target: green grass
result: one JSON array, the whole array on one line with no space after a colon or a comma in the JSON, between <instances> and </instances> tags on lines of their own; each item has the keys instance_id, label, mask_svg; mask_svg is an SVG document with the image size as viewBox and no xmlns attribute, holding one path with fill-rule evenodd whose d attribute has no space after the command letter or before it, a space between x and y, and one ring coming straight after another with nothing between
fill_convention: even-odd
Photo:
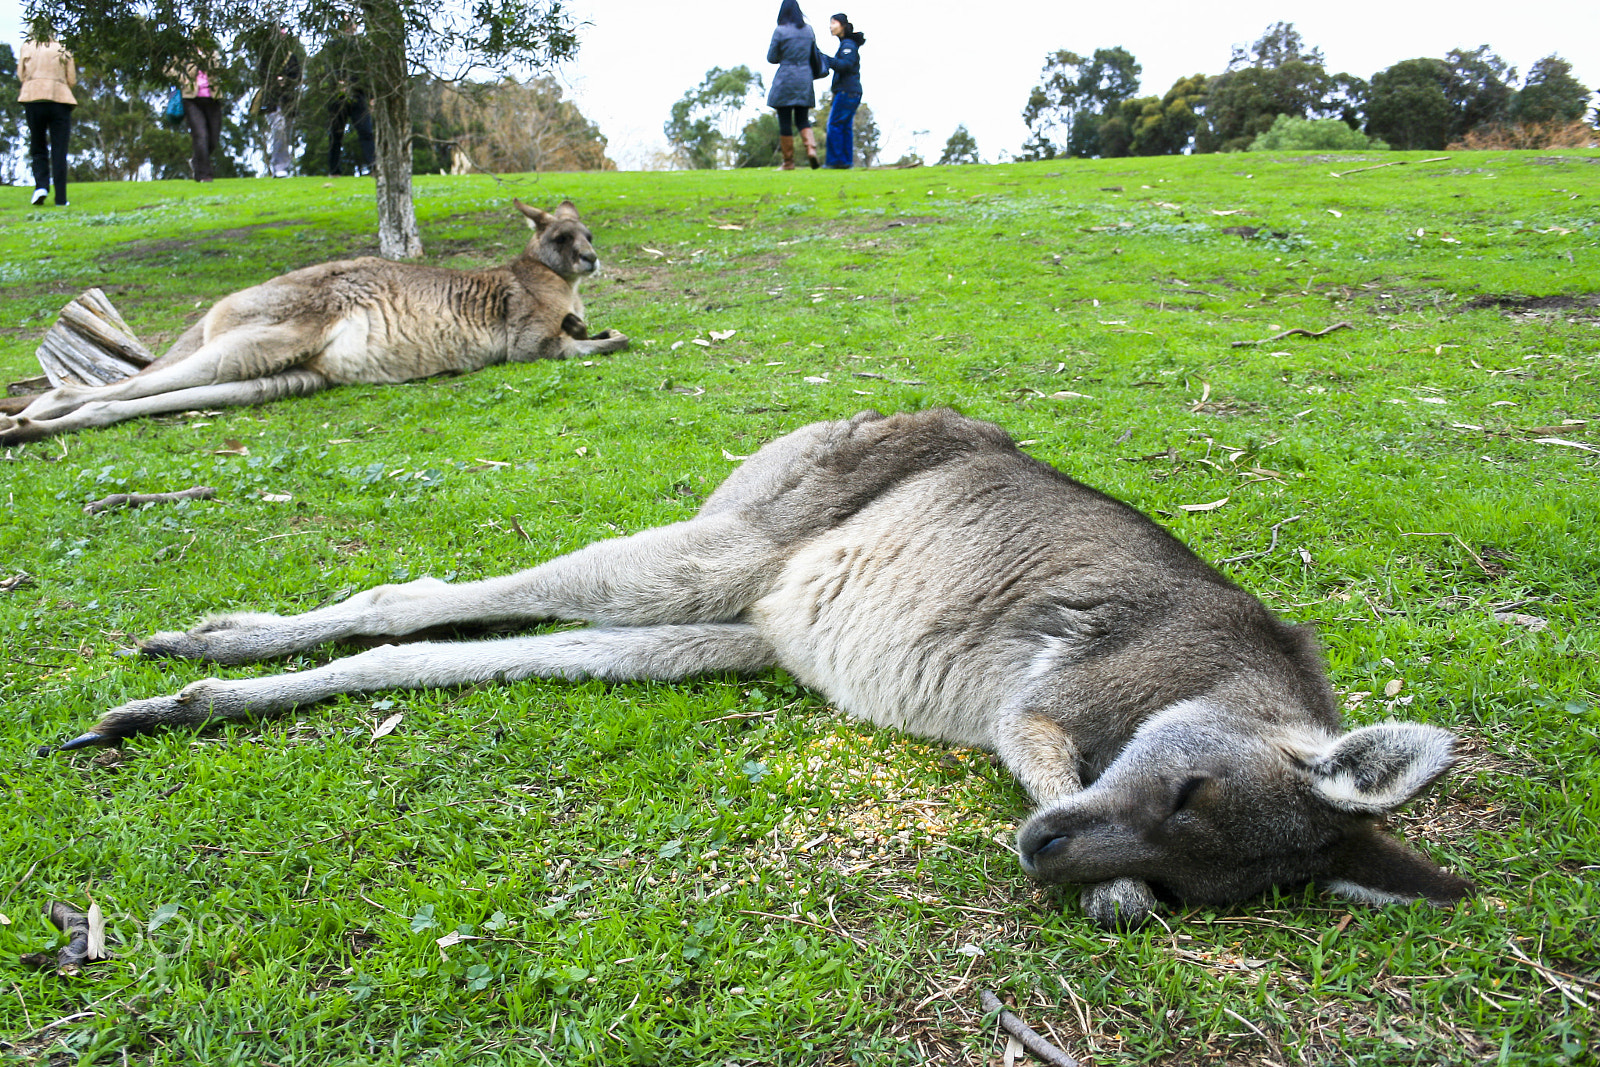
<instances>
[{"instance_id":1,"label":"green grass","mask_svg":"<svg viewBox=\"0 0 1600 1067\"><path fill-rule=\"evenodd\" d=\"M35 580L0 597L3 820L0 835L0 1063L582 1064L998 1062L993 1023L977 1005L985 986L1089 1064L1591 1062L1600 928L1597 738L1600 734L1600 456L1540 436L1600 447L1600 309L1489 307L1474 298L1600 293L1600 155L1473 153L1335 178L1329 173L1422 154L1219 156L848 173L686 173L418 179L417 208L431 261L464 267L504 260L526 237L508 202L577 201L610 269L586 288L591 324L631 335L628 353L387 387L349 387L268 407L140 421L9 450L0 466L0 567ZM231 608L302 611L352 588L423 575L465 579L508 572L587 542L683 518L758 443L814 419L940 404L1003 423L1037 456L1154 514L1209 559L1263 550L1282 522L1277 550L1224 568L1289 619L1317 624L1353 724L1400 716L1458 730L1469 755L1447 786L1399 819L1399 830L1483 889L1457 909L1349 906L1312 890L1175 913L1125 938L1090 929L1071 892L1032 885L1005 847L1026 798L986 756L858 726L782 676L614 686L537 683L344 699L271 724L137 739L113 754L35 757L35 748L85 729L107 707L204 677L201 665L119 658L136 637ZM100 285L147 340L170 340L216 297L280 271L372 248L373 210L364 181L77 185L69 211L0 207L0 373L31 375L36 341L72 294ZM118 958L70 980L16 962L59 943L41 913L56 898L107 912ZM81 503L115 492L198 485L217 488L215 501L84 516ZM1353 328L1237 349L1230 343L1343 321ZM1576 978L1565 995L1520 955ZM373 726L398 711L399 729L375 741Z\"/></svg>"}]
</instances>

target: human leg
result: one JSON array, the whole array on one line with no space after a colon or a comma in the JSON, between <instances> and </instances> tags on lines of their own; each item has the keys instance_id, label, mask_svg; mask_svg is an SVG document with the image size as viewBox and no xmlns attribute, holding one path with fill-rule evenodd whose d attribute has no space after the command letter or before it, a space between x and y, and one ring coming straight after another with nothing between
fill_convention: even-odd
<instances>
[{"instance_id":1,"label":"human leg","mask_svg":"<svg viewBox=\"0 0 1600 1067\"><path fill-rule=\"evenodd\" d=\"M808 162L811 169L816 169L821 165L817 153L813 130L808 108L799 107L795 108L801 141L806 150Z\"/></svg>"},{"instance_id":2,"label":"human leg","mask_svg":"<svg viewBox=\"0 0 1600 1067\"><path fill-rule=\"evenodd\" d=\"M50 179L49 134L49 101L28 101L23 104L25 120L29 135L30 158L35 189L32 199L33 204L42 203L48 194Z\"/></svg>"},{"instance_id":3,"label":"human leg","mask_svg":"<svg viewBox=\"0 0 1600 1067\"><path fill-rule=\"evenodd\" d=\"M183 101L185 123L191 138L191 175L194 181L208 181L212 179L210 156L209 131L206 117L199 98L186 98Z\"/></svg>"},{"instance_id":4,"label":"human leg","mask_svg":"<svg viewBox=\"0 0 1600 1067\"><path fill-rule=\"evenodd\" d=\"M64 206L68 203L67 194L68 152L72 115L74 105L53 102L50 124L51 171L55 205Z\"/></svg>"},{"instance_id":5,"label":"human leg","mask_svg":"<svg viewBox=\"0 0 1600 1067\"><path fill-rule=\"evenodd\" d=\"M794 170L794 109L786 106L780 106L775 109L777 114L780 134L780 152L782 161L780 170Z\"/></svg>"},{"instance_id":6,"label":"human leg","mask_svg":"<svg viewBox=\"0 0 1600 1067\"><path fill-rule=\"evenodd\" d=\"M334 105L329 112L329 165L328 172L330 176L338 176L340 172L343 139L346 129L349 116L343 105Z\"/></svg>"},{"instance_id":7,"label":"human leg","mask_svg":"<svg viewBox=\"0 0 1600 1067\"><path fill-rule=\"evenodd\" d=\"M363 164L370 174L375 157L375 148L373 124L370 108L364 105L353 122L358 138Z\"/></svg>"},{"instance_id":8,"label":"human leg","mask_svg":"<svg viewBox=\"0 0 1600 1067\"><path fill-rule=\"evenodd\" d=\"M219 147L222 122L222 102L213 97L200 98L201 109L205 120L206 144L206 175L204 180L208 182L214 180L212 157Z\"/></svg>"},{"instance_id":9,"label":"human leg","mask_svg":"<svg viewBox=\"0 0 1600 1067\"><path fill-rule=\"evenodd\" d=\"M270 150L270 170L273 177L285 177L290 176L292 165L289 149L289 135L287 119L281 107L268 114L268 119Z\"/></svg>"},{"instance_id":10,"label":"human leg","mask_svg":"<svg viewBox=\"0 0 1600 1067\"><path fill-rule=\"evenodd\" d=\"M860 94L848 93L834 97L830 111L826 142L826 167L844 169L853 166L853 122L860 103Z\"/></svg>"}]
</instances>

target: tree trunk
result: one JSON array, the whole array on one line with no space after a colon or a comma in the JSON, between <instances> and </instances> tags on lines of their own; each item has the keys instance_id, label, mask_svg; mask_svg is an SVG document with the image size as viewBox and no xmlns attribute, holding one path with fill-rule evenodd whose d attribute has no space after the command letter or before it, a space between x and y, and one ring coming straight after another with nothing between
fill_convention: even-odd
<instances>
[{"instance_id":1,"label":"tree trunk","mask_svg":"<svg viewBox=\"0 0 1600 1067\"><path fill-rule=\"evenodd\" d=\"M362 0L370 58L371 106L374 122L376 195L379 220L379 252L384 258L413 259L423 254L412 197L411 123L409 113L405 22L397 0Z\"/></svg>"}]
</instances>

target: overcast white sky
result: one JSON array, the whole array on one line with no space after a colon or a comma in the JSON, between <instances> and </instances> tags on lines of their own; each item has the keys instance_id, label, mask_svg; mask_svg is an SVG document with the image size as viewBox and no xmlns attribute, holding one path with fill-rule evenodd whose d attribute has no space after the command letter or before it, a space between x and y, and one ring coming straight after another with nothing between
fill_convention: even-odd
<instances>
[{"instance_id":1,"label":"overcast white sky","mask_svg":"<svg viewBox=\"0 0 1600 1067\"><path fill-rule=\"evenodd\" d=\"M1600 86L1600 18L1593 0L1463 1L1446 7L1435 0L1320 0L1229 0L1219 3L1172 0L1095 4L954 0L836 0L868 39L862 51L865 98L877 116L889 160L912 146L935 157L958 123L969 127L986 161L1017 150L1027 135L1019 115L1047 53L1064 47L1081 53L1118 44L1130 50L1143 66L1142 93L1161 94L1181 75L1221 72L1234 44L1248 45L1274 20L1293 21L1309 45L1323 48L1329 69L1366 77L1399 60L1487 44L1521 71L1552 51L1568 59L1587 86ZM649 0L569 0L570 8L584 23L579 56L558 72L573 97L609 138L611 155L624 169L643 165L666 144L661 129L672 103L713 67L746 64L766 75L765 55L779 0L716 0L695 5ZM801 0L826 52L834 50L826 20L839 8ZM0 0L0 25L20 37L21 0Z\"/></svg>"}]
</instances>

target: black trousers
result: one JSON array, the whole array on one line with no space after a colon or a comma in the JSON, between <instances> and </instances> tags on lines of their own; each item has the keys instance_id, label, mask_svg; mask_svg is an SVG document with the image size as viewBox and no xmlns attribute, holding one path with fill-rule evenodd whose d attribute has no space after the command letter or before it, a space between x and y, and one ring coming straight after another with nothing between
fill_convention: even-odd
<instances>
[{"instance_id":1,"label":"black trousers","mask_svg":"<svg viewBox=\"0 0 1600 1067\"><path fill-rule=\"evenodd\" d=\"M192 154L191 163L193 179L197 181L209 182L214 180L211 158L220 142L222 115L221 102L212 96L183 99L185 120L192 140Z\"/></svg>"},{"instance_id":2,"label":"black trousers","mask_svg":"<svg viewBox=\"0 0 1600 1067\"><path fill-rule=\"evenodd\" d=\"M798 130L809 129L812 125L809 115L809 108L802 106L780 106L775 108L779 122L780 136L791 136Z\"/></svg>"},{"instance_id":3,"label":"black trousers","mask_svg":"<svg viewBox=\"0 0 1600 1067\"><path fill-rule=\"evenodd\" d=\"M365 102L336 105L330 108L329 147L329 174L335 176L340 174L343 141L347 125L353 125L356 131L364 164L370 171L374 158L374 142L373 125L370 110Z\"/></svg>"},{"instance_id":4,"label":"black trousers","mask_svg":"<svg viewBox=\"0 0 1600 1067\"><path fill-rule=\"evenodd\" d=\"M67 155L73 105L52 101L28 101L23 104L25 120L29 132L31 162L35 188L44 189L54 186L55 204L62 205L67 204Z\"/></svg>"}]
</instances>

